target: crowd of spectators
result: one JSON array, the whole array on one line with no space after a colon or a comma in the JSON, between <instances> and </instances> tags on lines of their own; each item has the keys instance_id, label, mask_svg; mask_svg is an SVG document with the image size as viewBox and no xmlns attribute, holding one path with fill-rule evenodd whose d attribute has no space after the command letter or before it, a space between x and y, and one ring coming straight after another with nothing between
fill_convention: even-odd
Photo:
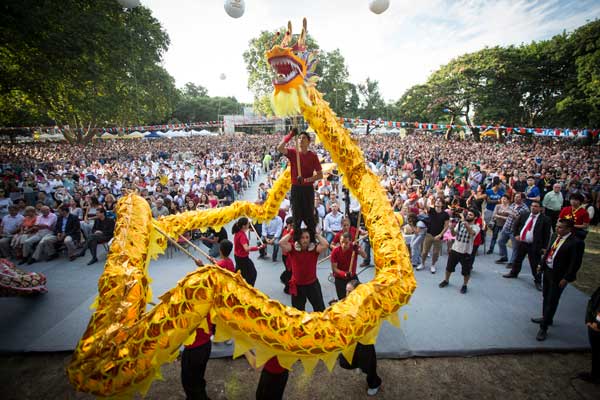
<instances>
[{"instance_id":1,"label":"crowd of spectators","mask_svg":"<svg viewBox=\"0 0 600 400\"><path fill-rule=\"evenodd\" d=\"M191 210L230 205L259 175L264 174L257 196L259 201L265 199L269 188L285 166L285 158L275 151L279 136L234 136L126 141L97 141L84 147L63 143L5 144L0 147L1 180L0 185L0 215L3 232L0 248L3 257L15 257L23 262L33 262L58 256L50 249L64 246L72 260L100 231L94 226L100 212L112 221L116 203L123 194L135 189L149 202L154 217ZM544 203L545 211L555 222L560 212L575 193L583 197L582 205L588 213L592 224L597 224L600 186L598 172L600 153L597 146L582 146L568 140L517 137L505 143L494 142L451 141L423 132L415 132L407 136L363 135L356 138L371 169L381 177L381 182L395 211L403 214L408 223L404 230L409 237L422 235L424 243L429 221L420 217L429 213L438 198L451 217L456 210L476 209L481 215L481 236L479 244L485 244L485 231L490 230L494 241L502 244L501 218L496 211L496 205L508 208L514 203L516 192L524 193L526 207L533 199ZM342 193L337 170L333 169L316 185L315 208L322 229L330 241L342 228L341 214L346 215L355 223L359 208L355 199L347 197ZM80 223L81 239L69 243L65 222L40 224L46 212L58 218L63 211L67 215L75 215ZM57 243L49 239L43 242L45 251L35 252L45 235L57 236ZM420 249L412 254L415 267L424 263ZM317 145L317 151L325 162L332 160L325 150ZM109 241L112 233L104 232L98 243ZM280 218L289 217L289 209L285 206ZM442 240L451 243L453 237L446 235ZM493 250L495 244L488 247L488 252Z\"/></svg>"},{"instance_id":2,"label":"crowd of spectators","mask_svg":"<svg viewBox=\"0 0 600 400\"><path fill-rule=\"evenodd\" d=\"M133 190L137 192L148 201L154 217L187 211L231 204L244 191L260 172L262 156L275 142L266 136L259 140L249 137L229 136L225 139L221 137L212 137L125 141L97 141L84 147L63 143L41 143L4 145L0 147L1 178L0 187L0 217L2 224L1 256L29 263L55 258L62 247L66 248L68 256L72 261L89 248L92 253L91 265L97 261L95 244L109 242L114 229L115 207L120 197ZM76 228L71 225L74 217L80 222Z\"/></svg>"}]
</instances>

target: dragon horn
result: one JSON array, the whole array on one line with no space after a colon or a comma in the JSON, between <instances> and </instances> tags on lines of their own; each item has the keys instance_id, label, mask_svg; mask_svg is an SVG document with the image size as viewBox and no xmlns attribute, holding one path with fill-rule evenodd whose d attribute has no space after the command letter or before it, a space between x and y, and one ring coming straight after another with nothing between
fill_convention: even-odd
<instances>
[{"instance_id":1,"label":"dragon horn","mask_svg":"<svg viewBox=\"0 0 600 400\"><path fill-rule=\"evenodd\" d=\"M290 40L291 42L292 34L292 28L291 21L288 21L288 24L287 31L283 38L281 43L281 47L288 47Z\"/></svg>"},{"instance_id":2,"label":"dragon horn","mask_svg":"<svg viewBox=\"0 0 600 400\"><path fill-rule=\"evenodd\" d=\"M305 47L307 32L307 19L305 18L303 18L303 26L300 37L299 38L297 44L299 45L297 46L301 48Z\"/></svg>"}]
</instances>

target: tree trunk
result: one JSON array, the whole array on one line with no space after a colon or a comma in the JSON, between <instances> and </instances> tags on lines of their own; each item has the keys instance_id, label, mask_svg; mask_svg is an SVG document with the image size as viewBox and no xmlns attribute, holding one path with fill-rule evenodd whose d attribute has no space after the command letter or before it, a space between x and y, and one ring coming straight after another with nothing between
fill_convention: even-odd
<instances>
[{"instance_id":1,"label":"tree trunk","mask_svg":"<svg viewBox=\"0 0 600 400\"><path fill-rule=\"evenodd\" d=\"M452 131L452 125L454 124L455 120L455 115L453 114L451 118L451 120L448 126L444 137L445 137L446 140L450 140Z\"/></svg>"}]
</instances>

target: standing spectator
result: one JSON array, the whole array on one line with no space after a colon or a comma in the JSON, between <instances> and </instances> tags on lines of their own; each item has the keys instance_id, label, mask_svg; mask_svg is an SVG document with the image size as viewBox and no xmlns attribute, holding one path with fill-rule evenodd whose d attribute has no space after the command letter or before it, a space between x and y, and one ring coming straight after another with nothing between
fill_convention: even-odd
<instances>
[{"instance_id":1,"label":"standing spectator","mask_svg":"<svg viewBox=\"0 0 600 400\"><path fill-rule=\"evenodd\" d=\"M600 287L598 287L589 300L586 311L586 318L585 318L592 355L592 366L590 372L581 372L577 374L578 378L587 382L598 384L600 384Z\"/></svg>"},{"instance_id":2,"label":"standing spectator","mask_svg":"<svg viewBox=\"0 0 600 400\"><path fill-rule=\"evenodd\" d=\"M532 322L541 324L536 338L539 342L546 339L548 327L552 325L554 316L556 312L561 295L567 284L575 281L577 272L581 266L585 246L583 242L573 234L574 224L573 220L566 220L562 219L557 222L556 234L552 241L552 245L548 249L543 256L541 260L541 264L538 268L543 275L543 306L541 318L532 318Z\"/></svg>"},{"instance_id":3,"label":"standing spectator","mask_svg":"<svg viewBox=\"0 0 600 400\"><path fill-rule=\"evenodd\" d=\"M510 206L508 212L508 216L501 232L500 233L500 238L498 242L500 257L499 259L495 261L499 265L505 263L510 260L507 258L508 254L507 247L506 245L509 239L511 240L512 250L510 261L506 266L507 268L511 268L516 257L516 253L517 242L512 232L514 223L520 216L529 212L529 207L523 202L523 193L517 192L514 196L514 202Z\"/></svg>"},{"instance_id":4,"label":"standing spectator","mask_svg":"<svg viewBox=\"0 0 600 400\"><path fill-rule=\"evenodd\" d=\"M534 201L541 202L541 194L539 188L535 184L535 179L532 175L527 178L527 186L525 190L525 202L529 208L533 202Z\"/></svg>"},{"instance_id":5,"label":"standing spectator","mask_svg":"<svg viewBox=\"0 0 600 400\"><path fill-rule=\"evenodd\" d=\"M435 200L434 207L429 208L429 222L424 240L421 257L423 266L425 265L428 254L433 246L432 261L429 272L436 273L436 264L441 253L442 239L449 226L449 222L450 218L448 214L445 210L444 200L440 198Z\"/></svg>"},{"instance_id":6,"label":"standing spectator","mask_svg":"<svg viewBox=\"0 0 600 400\"><path fill-rule=\"evenodd\" d=\"M550 218L551 224L553 229L555 228L564 200L563 196L561 192L562 186L560 183L556 183L552 186L552 190L546 193L543 199L542 205L544 208L544 212L546 216Z\"/></svg>"},{"instance_id":7,"label":"standing spectator","mask_svg":"<svg viewBox=\"0 0 600 400\"><path fill-rule=\"evenodd\" d=\"M460 290L461 294L466 294L471 271L473 266L473 260L472 253L475 236L479 233L480 227L475 222L477 215L475 210L469 210L466 214L462 213L460 215L461 221L456 224L451 225L453 235L455 235L455 240L453 244L448 258L444 280L439 285L440 289L448 286L450 276L455 270L457 264L461 263L461 273L463 276L463 284Z\"/></svg>"},{"instance_id":8,"label":"standing spectator","mask_svg":"<svg viewBox=\"0 0 600 400\"><path fill-rule=\"evenodd\" d=\"M489 227L492 231L492 236L487 254L492 254L499 234L502 231L510 212L510 203L509 196L506 194L502 196L500 203L495 206L494 210Z\"/></svg>"},{"instance_id":9,"label":"standing spectator","mask_svg":"<svg viewBox=\"0 0 600 400\"><path fill-rule=\"evenodd\" d=\"M106 216L104 208L98 208L96 211L96 218L90 235L87 239L87 246L90 250L92 258L86 265L91 265L97 262L97 245L101 243L106 243L110 241L114 234L115 220ZM82 254L79 255L81 256L85 255L85 248Z\"/></svg>"},{"instance_id":10,"label":"standing spectator","mask_svg":"<svg viewBox=\"0 0 600 400\"><path fill-rule=\"evenodd\" d=\"M155 206L151 208L153 218L157 219L161 216L168 216L170 213L168 208L164 206L164 201L162 198L158 198L155 202Z\"/></svg>"},{"instance_id":11,"label":"standing spectator","mask_svg":"<svg viewBox=\"0 0 600 400\"><path fill-rule=\"evenodd\" d=\"M526 214L522 214L514 224L513 229L513 234L517 242L516 255L511 271L503 276L505 278L517 278L521 270L523 261L526 255L527 255L536 288L541 291L542 289L541 275L537 272L537 267L540 263L541 256L546 250L549 243L551 229L550 220L541 213L541 206L538 200L531 203L531 212Z\"/></svg>"},{"instance_id":12,"label":"standing spectator","mask_svg":"<svg viewBox=\"0 0 600 400\"><path fill-rule=\"evenodd\" d=\"M590 221L589 215L583 203L584 201L584 196L579 193L574 193L570 195L569 203L570 201L570 206L564 207L559 214L559 219L571 219L574 221L575 235L579 237L580 239L585 240Z\"/></svg>"}]
</instances>

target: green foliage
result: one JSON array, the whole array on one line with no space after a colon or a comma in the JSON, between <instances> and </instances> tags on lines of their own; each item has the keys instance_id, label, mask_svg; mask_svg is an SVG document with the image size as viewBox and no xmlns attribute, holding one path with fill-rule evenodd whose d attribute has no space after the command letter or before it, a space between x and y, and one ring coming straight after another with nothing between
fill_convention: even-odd
<instances>
[{"instance_id":1,"label":"green foliage","mask_svg":"<svg viewBox=\"0 0 600 400\"><path fill-rule=\"evenodd\" d=\"M69 139L89 140L97 124L122 125L149 123L163 120L170 115L178 97L173 78L159 65L170 39L148 9L141 7L125 11L115 0L47 0L42 2L33 0L6 0L0 13L0 98L5 98L0 104L0 124L11 125L47 123L50 119L61 125L68 125L72 128L84 128L88 133ZM24 113L19 111L20 106L24 108Z\"/></svg>"}]
</instances>

